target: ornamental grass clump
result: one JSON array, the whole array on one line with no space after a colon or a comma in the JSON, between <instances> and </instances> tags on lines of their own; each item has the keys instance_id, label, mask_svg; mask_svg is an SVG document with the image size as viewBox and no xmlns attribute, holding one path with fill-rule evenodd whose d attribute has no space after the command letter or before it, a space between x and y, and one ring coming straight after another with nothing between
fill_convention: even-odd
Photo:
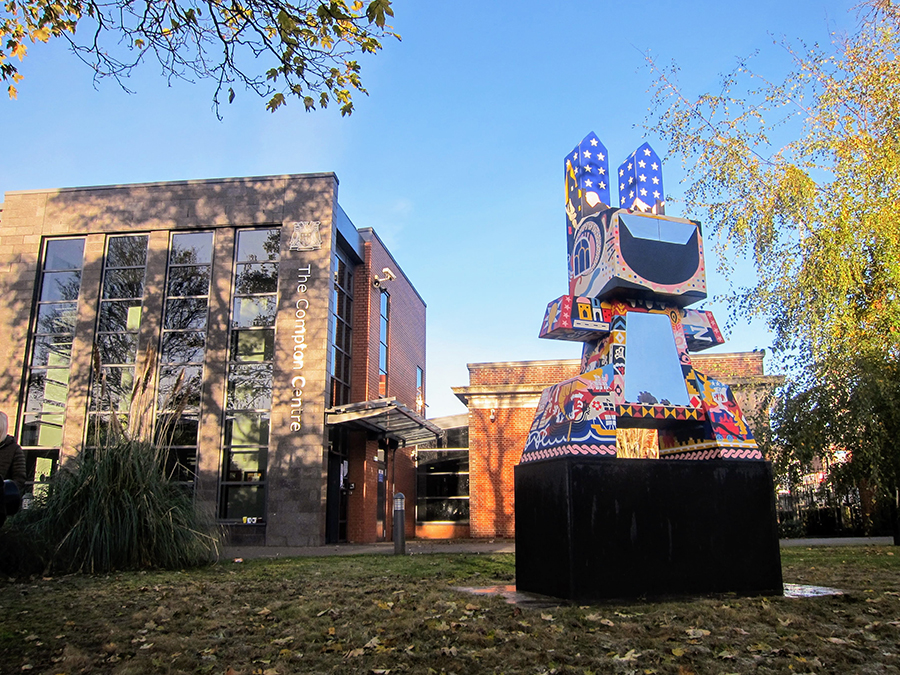
<instances>
[{"instance_id":1,"label":"ornamental grass clump","mask_svg":"<svg viewBox=\"0 0 900 675\"><path fill-rule=\"evenodd\" d=\"M165 473L165 449L148 442L122 437L95 448L86 449L55 476L40 508L44 516L33 524L37 539L47 542L47 564L52 572L106 572L112 570L156 568L174 569L199 565L210 561L216 549L216 538L210 534L211 526L196 507L191 493L182 485L169 480Z\"/></svg>"},{"instance_id":2,"label":"ornamental grass clump","mask_svg":"<svg viewBox=\"0 0 900 675\"><path fill-rule=\"evenodd\" d=\"M87 572L92 573L153 568L174 569L198 566L210 562L219 550L213 520L195 504L191 486L171 480L179 467L172 468L170 453L171 428L152 424L152 405L146 405L152 394L153 359L149 359L133 390L127 415L108 413L77 456L67 461L52 477L31 508L10 519L0 535L0 569L10 574ZM168 420L178 419L184 407L166 403L162 407L173 411ZM170 396L185 398L180 376Z\"/></svg>"}]
</instances>

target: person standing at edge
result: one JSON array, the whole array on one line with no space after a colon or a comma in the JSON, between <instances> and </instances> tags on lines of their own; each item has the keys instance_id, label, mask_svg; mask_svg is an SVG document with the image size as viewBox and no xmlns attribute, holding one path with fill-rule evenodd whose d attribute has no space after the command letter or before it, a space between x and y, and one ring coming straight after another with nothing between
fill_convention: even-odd
<instances>
[{"instance_id":1,"label":"person standing at edge","mask_svg":"<svg viewBox=\"0 0 900 675\"><path fill-rule=\"evenodd\" d=\"M26 465L24 452L14 437L8 434L8 416L0 411L0 475L4 480L9 479L15 483L19 490L20 495L24 494L24 490L26 478Z\"/></svg>"}]
</instances>

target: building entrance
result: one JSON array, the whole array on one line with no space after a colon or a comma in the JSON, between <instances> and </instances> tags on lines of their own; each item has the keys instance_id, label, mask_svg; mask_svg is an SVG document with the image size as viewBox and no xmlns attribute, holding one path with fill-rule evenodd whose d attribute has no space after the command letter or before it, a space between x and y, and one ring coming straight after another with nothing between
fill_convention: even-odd
<instances>
[{"instance_id":1,"label":"building entrance","mask_svg":"<svg viewBox=\"0 0 900 675\"><path fill-rule=\"evenodd\" d=\"M348 431L343 427L338 426L330 428L326 496L326 543L339 543L347 541L347 508L350 485L348 481L349 466L348 459Z\"/></svg>"}]
</instances>

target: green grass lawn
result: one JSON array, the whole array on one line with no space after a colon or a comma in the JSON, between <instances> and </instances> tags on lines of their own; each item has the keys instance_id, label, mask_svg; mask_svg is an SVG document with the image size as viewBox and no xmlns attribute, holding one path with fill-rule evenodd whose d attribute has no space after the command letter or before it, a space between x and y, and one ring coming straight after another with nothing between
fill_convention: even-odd
<instances>
[{"instance_id":1,"label":"green grass lawn","mask_svg":"<svg viewBox=\"0 0 900 675\"><path fill-rule=\"evenodd\" d=\"M0 673L195 673L281 675L288 673L606 673L900 673L900 554L889 547L782 549L785 582L837 587L847 592L842 596L799 599L722 597L660 602L620 602L588 606L566 605L547 607L513 606L496 596L472 596L453 587L514 583L514 556L461 554L333 557L221 563L201 570L49 578L23 582L0 580Z\"/></svg>"}]
</instances>

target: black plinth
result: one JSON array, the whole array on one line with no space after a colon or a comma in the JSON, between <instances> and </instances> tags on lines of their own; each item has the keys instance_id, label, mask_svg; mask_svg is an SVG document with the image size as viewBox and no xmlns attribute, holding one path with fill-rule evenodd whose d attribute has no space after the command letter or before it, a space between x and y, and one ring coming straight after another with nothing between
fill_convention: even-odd
<instances>
[{"instance_id":1,"label":"black plinth","mask_svg":"<svg viewBox=\"0 0 900 675\"><path fill-rule=\"evenodd\" d=\"M562 457L520 465L515 468L516 584L518 589L579 601L732 592L749 595L762 594L782 595L783 590L771 464L766 462L717 460L701 461Z\"/></svg>"}]
</instances>

